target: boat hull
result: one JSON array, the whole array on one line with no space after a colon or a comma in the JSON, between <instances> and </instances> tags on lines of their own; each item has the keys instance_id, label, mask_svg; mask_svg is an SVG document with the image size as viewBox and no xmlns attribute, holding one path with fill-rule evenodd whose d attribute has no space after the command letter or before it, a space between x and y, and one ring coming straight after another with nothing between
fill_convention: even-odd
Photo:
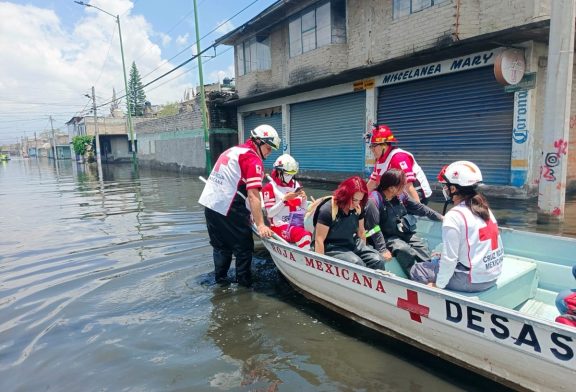
<instances>
[{"instance_id":1,"label":"boat hull","mask_svg":"<svg viewBox=\"0 0 576 392\"><path fill-rule=\"evenodd\" d=\"M304 250L275 240L264 240L263 244L270 253L277 267L293 286L310 298L360 323L415 346L516 389L543 391L565 391L572 390L576 372L576 331L554 323L527 316L518 312L446 291L432 288L392 275L382 274L376 271Z\"/></svg>"}]
</instances>

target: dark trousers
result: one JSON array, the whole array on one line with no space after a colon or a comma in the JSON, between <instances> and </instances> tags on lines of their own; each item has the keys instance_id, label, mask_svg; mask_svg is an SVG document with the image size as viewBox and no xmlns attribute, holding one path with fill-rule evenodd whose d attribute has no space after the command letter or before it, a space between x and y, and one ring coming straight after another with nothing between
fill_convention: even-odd
<instances>
[{"instance_id":1,"label":"dark trousers","mask_svg":"<svg viewBox=\"0 0 576 392\"><path fill-rule=\"evenodd\" d=\"M431 257L431 253L425 241L413 234L413 235L403 238L396 236L387 237L386 242L387 247L398 262L407 276L409 276L411 267L417 262L421 262L430 261Z\"/></svg>"},{"instance_id":2,"label":"dark trousers","mask_svg":"<svg viewBox=\"0 0 576 392\"><path fill-rule=\"evenodd\" d=\"M326 251L326 255L340 259L358 265L363 265L372 269L378 269L385 270L384 263L377 250L365 244L358 239L357 238L354 250L349 250L342 248L330 248Z\"/></svg>"},{"instance_id":3,"label":"dark trousers","mask_svg":"<svg viewBox=\"0 0 576 392\"><path fill-rule=\"evenodd\" d=\"M250 286L252 282L251 267L254 245L249 212L245 207L241 206L237 208L232 207L226 217L210 209L205 208L205 214L210 243L213 248L213 256L216 282L221 283L227 282L227 276L232 260L232 255L234 255L236 260L236 281L241 285L246 286Z\"/></svg>"}]
</instances>

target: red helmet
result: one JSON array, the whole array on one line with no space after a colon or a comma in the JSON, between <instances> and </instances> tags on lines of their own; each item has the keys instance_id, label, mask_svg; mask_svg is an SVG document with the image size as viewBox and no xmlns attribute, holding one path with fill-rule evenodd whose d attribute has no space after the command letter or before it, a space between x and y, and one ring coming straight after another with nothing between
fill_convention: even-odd
<instances>
[{"instance_id":1,"label":"red helmet","mask_svg":"<svg viewBox=\"0 0 576 392\"><path fill-rule=\"evenodd\" d=\"M397 140L394 136L390 128L386 125L378 125L372 129L372 133L367 135L367 139L371 144L375 144L390 143L397 142Z\"/></svg>"}]
</instances>

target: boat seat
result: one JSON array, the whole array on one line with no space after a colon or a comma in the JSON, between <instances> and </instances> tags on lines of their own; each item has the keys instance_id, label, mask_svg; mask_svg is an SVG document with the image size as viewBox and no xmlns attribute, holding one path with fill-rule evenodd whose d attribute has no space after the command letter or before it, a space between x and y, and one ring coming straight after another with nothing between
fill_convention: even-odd
<instances>
[{"instance_id":1,"label":"boat seat","mask_svg":"<svg viewBox=\"0 0 576 392\"><path fill-rule=\"evenodd\" d=\"M483 292L477 293L456 292L467 297L478 299L482 301L512 309L517 307L535 296L536 290L538 286L539 277L536 262L530 259L522 257L509 255L505 255L503 265L502 272L495 286Z\"/></svg>"}]
</instances>

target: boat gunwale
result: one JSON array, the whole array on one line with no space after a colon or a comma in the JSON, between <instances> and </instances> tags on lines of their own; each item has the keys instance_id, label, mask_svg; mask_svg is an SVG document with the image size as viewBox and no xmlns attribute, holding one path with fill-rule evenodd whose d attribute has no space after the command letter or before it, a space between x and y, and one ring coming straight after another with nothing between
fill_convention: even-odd
<instances>
[{"instance_id":1,"label":"boat gunwale","mask_svg":"<svg viewBox=\"0 0 576 392\"><path fill-rule=\"evenodd\" d=\"M386 280L393 284L397 283L405 288L414 289L425 292L429 295L443 299L448 298L454 298L460 302L478 307L482 310L491 313L495 310L499 312L504 313L516 321L522 323L529 322L533 325L538 325L546 330L560 330L569 334L576 342L576 330L568 326L541 318L526 314L514 309L507 308L500 305L492 304L472 297L468 297L449 290L434 288L410 280L393 274L381 274L367 267L351 263L329 256L301 249L292 244L272 239L263 239L263 244L269 243L288 248L292 251L305 255L309 255L316 258L325 259L334 264L344 265L348 268L353 269L376 278ZM268 249L275 263L274 253Z\"/></svg>"}]
</instances>

